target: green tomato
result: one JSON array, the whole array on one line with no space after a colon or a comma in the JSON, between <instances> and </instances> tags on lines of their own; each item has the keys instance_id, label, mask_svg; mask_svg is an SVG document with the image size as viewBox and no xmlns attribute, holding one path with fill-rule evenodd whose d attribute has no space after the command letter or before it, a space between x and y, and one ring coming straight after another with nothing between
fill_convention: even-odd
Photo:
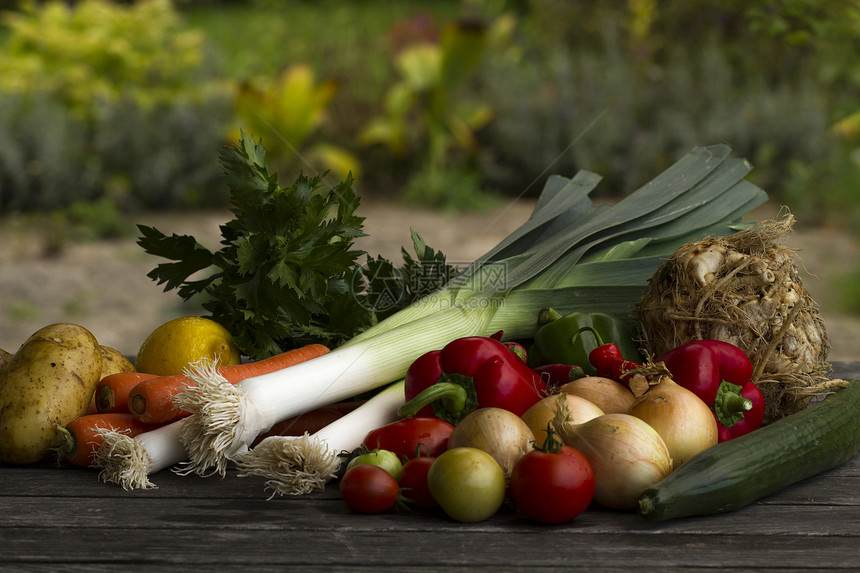
<instances>
[{"instance_id":1,"label":"green tomato","mask_svg":"<svg viewBox=\"0 0 860 573\"><path fill-rule=\"evenodd\" d=\"M366 464L379 466L386 470L399 482L402 470L402 463L394 452L382 449L375 449L352 458L348 464L346 469L347 471L357 465Z\"/></svg>"},{"instance_id":2,"label":"green tomato","mask_svg":"<svg viewBox=\"0 0 860 573\"><path fill-rule=\"evenodd\" d=\"M441 454L432 465L427 476L429 490L434 499L448 516L457 521L464 522L477 522L485 520L497 512L504 501L506 484L504 471L492 456L482 450L471 447L454 447Z\"/></svg>"}]
</instances>

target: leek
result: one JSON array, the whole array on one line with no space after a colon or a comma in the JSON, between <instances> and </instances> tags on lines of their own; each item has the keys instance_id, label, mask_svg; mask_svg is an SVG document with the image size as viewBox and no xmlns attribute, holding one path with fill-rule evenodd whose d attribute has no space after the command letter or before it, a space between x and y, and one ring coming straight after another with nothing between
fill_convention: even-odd
<instances>
[{"instance_id":1,"label":"leek","mask_svg":"<svg viewBox=\"0 0 860 573\"><path fill-rule=\"evenodd\" d=\"M204 475L213 471L223 474L227 463L246 453L254 438L279 421L323 405L380 388L403 377L409 365L422 354L463 336L488 335L503 329L507 338L527 338L536 331L538 310L549 305L562 313L577 311L602 311L622 315L631 314L660 261L692 238L729 234L743 227L742 216L768 199L766 193L744 179L751 167L745 160L730 158L730 147L719 145L695 149L644 186L612 206L593 206L588 196L600 180L596 175L583 171L571 179L556 176L549 178L528 221L436 292L375 325L328 354L284 370L244 380L233 386L213 378L179 395L176 405L193 413L180 431L189 458L188 470Z\"/></svg>"},{"instance_id":2,"label":"leek","mask_svg":"<svg viewBox=\"0 0 860 573\"><path fill-rule=\"evenodd\" d=\"M138 435L133 438L118 431L108 428L96 428L103 441L96 450L93 467L100 469L98 477L101 482L118 484L126 490L156 488L155 484L149 479L150 475L174 465L186 458L185 449L181 441L180 428L186 419L182 419Z\"/></svg>"},{"instance_id":3,"label":"leek","mask_svg":"<svg viewBox=\"0 0 860 573\"><path fill-rule=\"evenodd\" d=\"M311 435L307 433L301 436L268 436L246 453L237 456L235 462L239 470L238 477L259 476L267 478L266 488L272 490L272 495L299 495L322 489L328 481L335 477L343 459L340 454L358 449L367 433L397 420L397 410L404 404L404 381L399 381L378 392L364 404Z\"/></svg>"}]
</instances>

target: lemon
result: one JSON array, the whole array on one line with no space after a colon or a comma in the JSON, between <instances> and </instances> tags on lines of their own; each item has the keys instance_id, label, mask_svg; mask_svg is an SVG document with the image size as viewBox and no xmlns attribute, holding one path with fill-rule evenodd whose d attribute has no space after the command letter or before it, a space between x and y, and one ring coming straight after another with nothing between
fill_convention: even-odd
<instances>
[{"instance_id":1,"label":"lemon","mask_svg":"<svg viewBox=\"0 0 860 573\"><path fill-rule=\"evenodd\" d=\"M143 342L137 355L135 367L138 372L160 375L182 374L187 366L202 359L217 360L218 366L226 366L241 363L241 354L238 348L233 342L231 333L220 324L208 318L190 316L173 319L156 328Z\"/></svg>"}]
</instances>

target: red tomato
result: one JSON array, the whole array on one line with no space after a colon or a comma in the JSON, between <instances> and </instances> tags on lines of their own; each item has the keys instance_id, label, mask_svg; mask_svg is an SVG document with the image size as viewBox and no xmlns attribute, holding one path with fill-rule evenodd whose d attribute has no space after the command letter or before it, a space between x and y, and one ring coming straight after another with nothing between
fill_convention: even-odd
<instances>
[{"instance_id":1,"label":"red tomato","mask_svg":"<svg viewBox=\"0 0 860 573\"><path fill-rule=\"evenodd\" d=\"M422 456L411 459L404 464L402 470L399 484L403 497L410 501L410 506L425 509L436 507L438 505L430 493L427 480L427 475L431 465L436 458L427 456Z\"/></svg>"},{"instance_id":2,"label":"red tomato","mask_svg":"<svg viewBox=\"0 0 860 573\"><path fill-rule=\"evenodd\" d=\"M414 458L420 456L436 457L446 450L448 445L448 440L453 430L453 425L443 420L433 417L412 417L399 420L387 425L369 432L365 438L363 444L367 449L380 449L392 451L400 458Z\"/></svg>"},{"instance_id":3,"label":"red tomato","mask_svg":"<svg viewBox=\"0 0 860 573\"><path fill-rule=\"evenodd\" d=\"M341 479L340 486L341 497L352 510L362 513L379 513L389 510L395 506L398 499L399 487L397 482L389 472L380 466L368 464L359 464L348 470Z\"/></svg>"},{"instance_id":4,"label":"red tomato","mask_svg":"<svg viewBox=\"0 0 860 573\"><path fill-rule=\"evenodd\" d=\"M572 520L586 509L592 500L595 487L594 476L591 466L585 457L579 451L564 445L559 453L540 450L532 450L522 457L513 469L510 480L509 491L512 501L523 514L536 521L549 524L558 524Z\"/></svg>"}]
</instances>

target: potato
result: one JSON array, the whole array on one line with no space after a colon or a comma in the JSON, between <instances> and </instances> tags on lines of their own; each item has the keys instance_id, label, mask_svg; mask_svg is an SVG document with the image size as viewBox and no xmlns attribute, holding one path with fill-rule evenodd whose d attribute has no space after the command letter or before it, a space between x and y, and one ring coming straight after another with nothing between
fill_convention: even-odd
<instances>
[{"instance_id":1,"label":"potato","mask_svg":"<svg viewBox=\"0 0 860 573\"><path fill-rule=\"evenodd\" d=\"M93 334L81 326L65 323L45 326L28 338L6 366L0 372L0 461L19 464L32 463L43 459L50 450L57 424L64 425L85 413L101 375L102 361L100 347Z\"/></svg>"},{"instance_id":2,"label":"potato","mask_svg":"<svg viewBox=\"0 0 860 573\"><path fill-rule=\"evenodd\" d=\"M135 371L134 365L119 351L111 347L100 345L102 360L102 365L101 378L111 374L126 372L131 372Z\"/></svg>"},{"instance_id":3,"label":"potato","mask_svg":"<svg viewBox=\"0 0 860 573\"><path fill-rule=\"evenodd\" d=\"M11 360L13 354L1 348L0 349L0 370L2 370L3 366Z\"/></svg>"}]
</instances>

